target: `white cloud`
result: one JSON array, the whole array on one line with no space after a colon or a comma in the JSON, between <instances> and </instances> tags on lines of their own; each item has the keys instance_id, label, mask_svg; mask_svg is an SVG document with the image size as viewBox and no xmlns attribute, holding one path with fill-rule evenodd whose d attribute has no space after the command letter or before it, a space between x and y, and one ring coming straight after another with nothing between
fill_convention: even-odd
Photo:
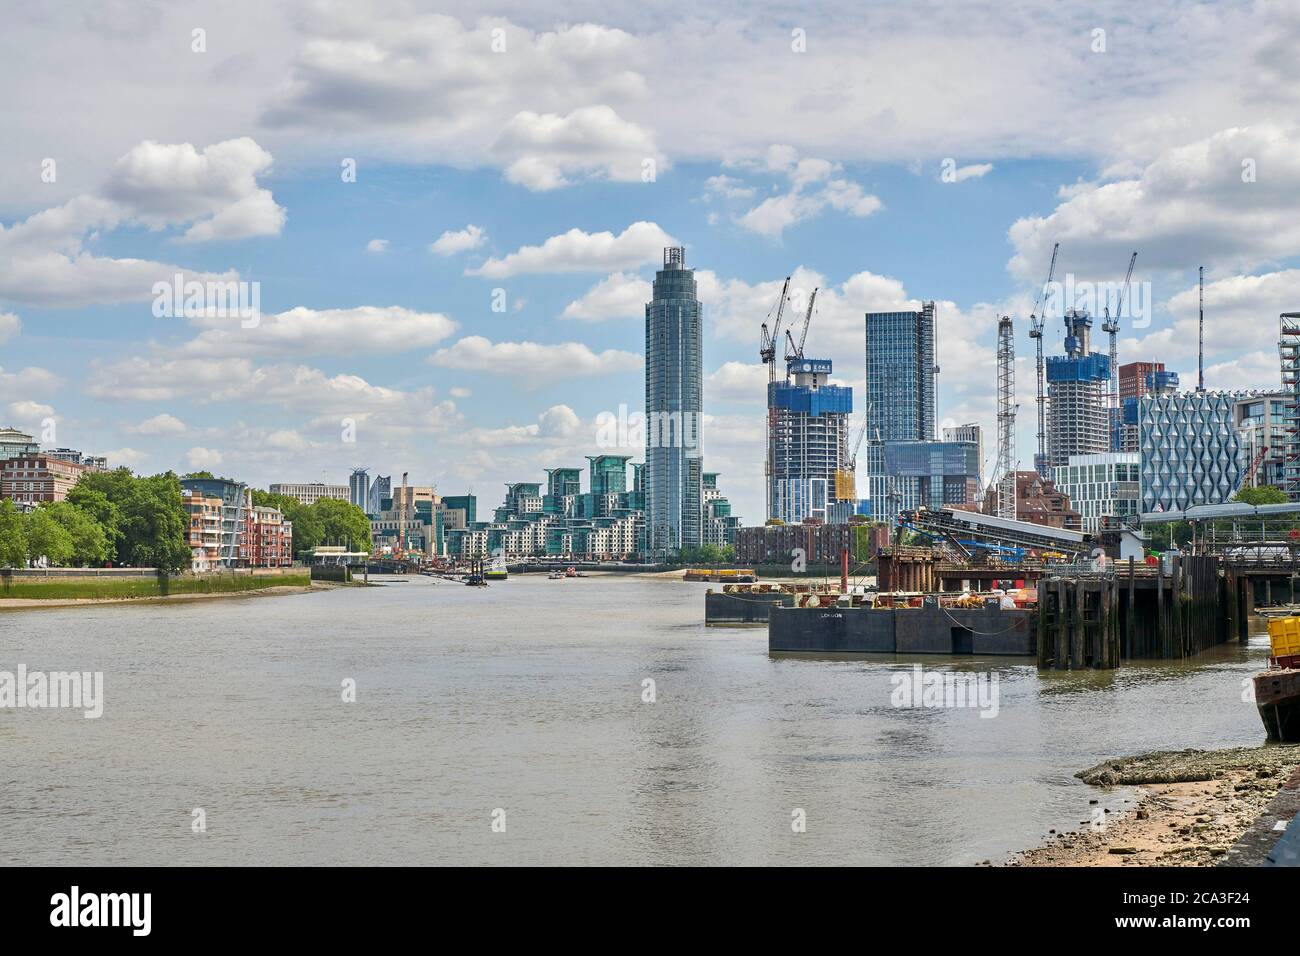
<instances>
[{"instance_id":1,"label":"white cloud","mask_svg":"<svg viewBox=\"0 0 1300 956\"><path fill-rule=\"evenodd\" d=\"M994 168L992 163L984 163L982 164L973 164L957 167L953 171L951 182L961 182L971 179L975 179L982 178Z\"/></svg>"},{"instance_id":2,"label":"white cloud","mask_svg":"<svg viewBox=\"0 0 1300 956\"><path fill-rule=\"evenodd\" d=\"M430 363L439 367L487 373L520 381L528 388L581 376L602 375L640 370L642 359L631 353L611 349L596 353L584 344L576 342L541 344L533 342L493 342L483 336L472 336L461 339L449 348L441 349L430 357Z\"/></svg>"},{"instance_id":3,"label":"white cloud","mask_svg":"<svg viewBox=\"0 0 1300 956\"><path fill-rule=\"evenodd\" d=\"M784 175L789 181L788 192L768 198L734 219L742 228L770 238L780 238L785 229L819 214L829 207L856 217L870 216L884 206L878 197L865 192L860 185L841 177L832 178L841 168L836 164L823 159L809 157L800 158L794 147L782 143L768 147L763 160L737 160L736 167ZM742 195L724 175L720 191L729 196Z\"/></svg>"},{"instance_id":4,"label":"white cloud","mask_svg":"<svg viewBox=\"0 0 1300 956\"><path fill-rule=\"evenodd\" d=\"M429 250L437 255L450 256L480 247L486 239L486 233L482 228L471 223L463 229L458 231L445 231L430 245Z\"/></svg>"},{"instance_id":5,"label":"white cloud","mask_svg":"<svg viewBox=\"0 0 1300 956\"><path fill-rule=\"evenodd\" d=\"M588 233L576 228L549 238L540 246L525 246L501 259L491 258L480 267L466 270L467 274L498 279L526 273L547 273L616 271L635 268L660 260L663 248L678 244L654 222L638 221L630 225L617 236L608 231Z\"/></svg>"},{"instance_id":6,"label":"white cloud","mask_svg":"<svg viewBox=\"0 0 1300 956\"><path fill-rule=\"evenodd\" d=\"M1150 270L1183 272L1204 264L1213 271L1246 270L1300 254L1300 193L1293 186L1300 178L1300 131L1265 122L1254 127L1226 129L1189 144L1166 149L1132 178L1098 184L1078 184L1049 216L1020 218L1008 232L1016 251L1007 268L1016 277L1030 281L1042 276L1054 242L1060 241L1062 262L1068 271L1094 279L1122 277L1131 250L1139 250L1139 265ZM1254 163L1255 181L1243 181L1243 163Z\"/></svg>"},{"instance_id":7,"label":"white cloud","mask_svg":"<svg viewBox=\"0 0 1300 956\"><path fill-rule=\"evenodd\" d=\"M389 244L389 240L376 238L369 241L366 246L366 251L373 253L382 253L386 252Z\"/></svg>"},{"instance_id":8,"label":"white cloud","mask_svg":"<svg viewBox=\"0 0 1300 956\"><path fill-rule=\"evenodd\" d=\"M751 364L734 361L728 361L706 377L705 392L706 405L712 401L766 403L768 377L765 364L757 363Z\"/></svg>"},{"instance_id":9,"label":"white cloud","mask_svg":"<svg viewBox=\"0 0 1300 956\"><path fill-rule=\"evenodd\" d=\"M238 316L196 318L191 321L205 330L182 348L182 353L209 356L262 355L335 355L378 354L430 347L454 333L458 325L443 314L417 312L398 306L379 307L368 306L340 309L315 310L299 306L282 313L263 315L256 326L244 328Z\"/></svg>"},{"instance_id":10,"label":"white cloud","mask_svg":"<svg viewBox=\"0 0 1300 956\"><path fill-rule=\"evenodd\" d=\"M537 192L572 185L576 178L597 178L620 182L641 181L645 162L650 160L655 174L667 168L667 161L656 148L651 134L633 123L625 121L609 106L597 105L576 109L564 116L553 113L541 114L530 111L518 112L507 124L490 151L506 164L505 175L508 180Z\"/></svg>"},{"instance_id":11,"label":"white cloud","mask_svg":"<svg viewBox=\"0 0 1300 956\"><path fill-rule=\"evenodd\" d=\"M20 333L22 327L21 322L16 314L8 313L0 313L0 344L3 344Z\"/></svg>"},{"instance_id":12,"label":"white cloud","mask_svg":"<svg viewBox=\"0 0 1300 956\"><path fill-rule=\"evenodd\" d=\"M134 469L149 458L149 454L130 447L123 447L110 450L103 453L108 460L110 467L126 466Z\"/></svg>"},{"instance_id":13,"label":"white cloud","mask_svg":"<svg viewBox=\"0 0 1300 956\"><path fill-rule=\"evenodd\" d=\"M271 170L272 156L248 136L209 145L200 152L190 143L162 144L147 140L134 147L117 161L101 194L122 207L127 217L157 229L176 223L193 222L184 237L188 242L279 234L285 221L285 210L275 203L269 191L258 187L257 178Z\"/></svg>"},{"instance_id":14,"label":"white cloud","mask_svg":"<svg viewBox=\"0 0 1300 956\"><path fill-rule=\"evenodd\" d=\"M210 470L219 465L223 460L223 456L219 451L200 446L196 446L189 449L185 457L191 470L196 471Z\"/></svg>"},{"instance_id":15,"label":"white cloud","mask_svg":"<svg viewBox=\"0 0 1300 956\"><path fill-rule=\"evenodd\" d=\"M126 431L130 433L151 436L158 435L183 434L187 429L186 425L179 419L169 413L161 413L136 425L128 427Z\"/></svg>"},{"instance_id":16,"label":"white cloud","mask_svg":"<svg viewBox=\"0 0 1300 956\"><path fill-rule=\"evenodd\" d=\"M579 299L569 302L560 318L594 322L616 319L644 316L644 309L652 294L652 284L632 274L619 271L602 280L589 290Z\"/></svg>"},{"instance_id":17,"label":"white cloud","mask_svg":"<svg viewBox=\"0 0 1300 956\"><path fill-rule=\"evenodd\" d=\"M330 375L318 369L300 365L255 365L249 358L176 357L164 354L150 358L136 357L109 363L91 362L85 390L91 397L106 401L191 401L205 404L236 401L281 407L296 414L313 413L337 433L340 417L352 417L359 423L368 419L395 422L421 432L457 425L463 420L453 401L436 402L432 387L407 391L371 384L359 376L347 374Z\"/></svg>"},{"instance_id":18,"label":"white cloud","mask_svg":"<svg viewBox=\"0 0 1300 956\"><path fill-rule=\"evenodd\" d=\"M476 445L485 446L519 445L540 442L554 444L556 440L570 439L582 432L582 422L578 415L568 405L558 404L550 407L539 415L536 423L522 426L507 426L502 428L473 430L469 437Z\"/></svg>"},{"instance_id":19,"label":"white cloud","mask_svg":"<svg viewBox=\"0 0 1300 956\"><path fill-rule=\"evenodd\" d=\"M34 426L40 423L42 419L54 416L55 411L52 406L27 400L22 400L9 403L6 409L13 420L27 426Z\"/></svg>"},{"instance_id":20,"label":"white cloud","mask_svg":"<svg viewBox=\"0 0 1300 956\"><path fill-rule=\"evenodd\" d=\"M154 283L182 274L185 279L229 281L239 278L235 272L212 274L148 260L97 256L85 249L86 243L125 225L140 224L156 229L191 224L181 238L190 241L279 234L285 211L275 204L268 191L256 187L256 177L269 166L270 156L249 138L214 144L200 153L189 144L171 146L145 141L120 159L101 193L86 193L0 230L0 299L50 306L65 306L150 300Z\"/></svg>"},{"instance_id":21,"label":"white cloud","mask_svg":"<svg viewBox=\"0 0 1300 956\"><path fill-rule=\"evenodd\" d=\"M54 394L63 386L63 381L58 375L44 368L31 366L14 373L5 372L0 366L0 399L19 399L49 396Z\"/></svg>"},{"instance_id":22,"label":"white cloud","mask_svg":"<svg viewBox=\"0 0 1300 956\"><path fill-rule=\"evenodd\" d=\"M468 398L472 396L472 390L468 388L458 386L454 386L449 389L449 394L456 398Z\"/></svg>"}]
</instances>

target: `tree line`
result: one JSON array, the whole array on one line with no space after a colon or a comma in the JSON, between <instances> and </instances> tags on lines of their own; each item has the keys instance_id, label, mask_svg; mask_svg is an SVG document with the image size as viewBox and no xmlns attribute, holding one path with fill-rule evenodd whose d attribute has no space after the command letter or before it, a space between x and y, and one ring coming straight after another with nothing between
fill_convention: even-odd
<instances>
[{"instance_id":1,"label":"tree line","mask_svg":"<svg viewBox=\"0 0 1300 956\"><path fill-rule=\"evenodd\" d=\"M43 560L51 567L97 567L107 565L152 567L172 573L189 568L192 555L188 541L189 516L181 499L181 478L171 471L151 476L135 476L126 466L110 471L84 473L62 502L46 502L25 514L9 499L0 500L0 567L21 567ZM294 498L253 489L253 505L279 508L293 524L293 553L298 556L322 543L351 543L354 550L369 550L370 524L363 510L347 502L324 498L307 507ZM211 478L210 473L193 473L186 478Z\"/></svg>"}]
</instances>

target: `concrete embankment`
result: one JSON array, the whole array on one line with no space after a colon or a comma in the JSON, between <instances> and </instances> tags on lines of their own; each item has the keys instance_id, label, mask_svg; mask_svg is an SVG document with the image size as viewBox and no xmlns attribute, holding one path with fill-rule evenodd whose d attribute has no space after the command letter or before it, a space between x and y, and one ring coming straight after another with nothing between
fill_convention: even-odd
<instances>
[{"instance_id":1,"label":"concrete embankment","mask_svg":"<svg viewBox=\"0 0 1300 956\"><path fill-rule=\"evenodd\" d=\"M246 572L167 575L149 574L94 574L78 575L60 571L41 575L0 573L0 610L128 601L195 599L258 593L288 593L312 588L307 569L263 569L251 574Z\"/></svg>"}]
</instances>

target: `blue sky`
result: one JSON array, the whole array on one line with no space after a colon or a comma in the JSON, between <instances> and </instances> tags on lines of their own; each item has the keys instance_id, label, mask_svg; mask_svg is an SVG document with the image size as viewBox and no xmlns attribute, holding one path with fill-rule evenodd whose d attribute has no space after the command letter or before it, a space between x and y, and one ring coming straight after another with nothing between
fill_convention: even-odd
<instances>
[{"instance_id":1,"label":"blue sky","mask_svg":"<svg viewBox=\"0 0 1300 956\"><path fill-rule=\"evenodd\" d=\"M1153 305L1149 327L1123 329L1120 360L1159 358L1190 378L1195 367L1195 269L1207 267L1207 385L1276 387L1276 313L1300 306L1296 87L1283 70L1300 37L1296 14L1280 3L1166 3L1137 11L1125 5L1015 4L958 3L911 10L830 5L802 25L759 5L650 21L638 6L573 4L561 15L524 4L233 4L218 15L202 5L89 5L16 14L3 48L13 136L0 146L0 424L56 429L56 440L146 472L206 468L253 482L343 480L354 464L498 503L503 481L542 481L543 469L596 455L596 416L642 402L643 301L664 241L684 243L706 302L706 460L745 521L761 521L763 373L757 362L758 330L787 274L800 292L822 285L808 350L835 359L837 377L862 394L862 312L940 302L940 419L982 422L991 464L996 315L1016 317L1021 466L1033 456L1033 373L1026 319L1055 241L1062 243L1058 276L1118 282L1132 250ZM151 284L179 272L259 283L263 319L255 329L215 318L153 316ZM1060 349L1060 317L1048 326L1049 353ZM44 108L36 111L22 90L42 89ZM356 182L341 179L344 160L356 160ZM495 289L505 290L505 312L492 311Z\"/></svg>"}]
</instances>

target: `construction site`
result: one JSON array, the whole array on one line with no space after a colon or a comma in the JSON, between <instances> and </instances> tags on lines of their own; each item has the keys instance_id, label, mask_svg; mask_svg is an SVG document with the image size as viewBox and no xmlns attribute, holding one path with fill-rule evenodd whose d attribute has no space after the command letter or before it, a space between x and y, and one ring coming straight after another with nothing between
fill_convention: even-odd
<instances>
[{"instance_id":1,"label":"construction site","mask_svg":"<svg viewBox=\"0 0 1300 956\"><path fill-rule=\"evenodd\" d=\"M1250 615L1294 607L1300 566L1300 312L1280 315L1279 346L1287 426L1238 441L1236 431L1269 416L1272 394L1206 392L1204 381L1204 275L1199 275L1197 387L1179 394L1177 376L1155 360L1119 365L1118 339L1138 253L1130 255L1124 278L1097 307L1109 349L1093 349L1093 312L1056 295L1057 243L1028 323L1035 350L1036 443L1032 473L1017 467L1014 321L1006 314L998 318L996 355L997 457L981 503L960 484L966 464L942 464L945 446L978 443L935 441L934 304L915 312L866 313L867 396L862 425L851 438L852 390L829 384L832 363L803 355L815 311L816 289L807 300L799 335L785 328L785 376L778 380L775 355L789 307L789 278L762 328L760 355L768 370L767 473L768 525L835 525L867 521L890 529L890 539L869 555L875 581L863 585L861 556L844 537L841 579L814 586L731 585L711 598L711 615L767 625L771 651L1028 654L1044 669L1115 668L1125 660L1187 658L1226 641L1245 641ZM1233 497L1253 483L1265 466L1291 501L1257 505ZM1047 315L1061 316L1063 354L1044 355ZM868 499L858 501L857 461L865 438ZM909 470L909 462L923 453L930 469ZM1076 501L1057 490L1063 481Z\"/></svg>"}]
</instances>

